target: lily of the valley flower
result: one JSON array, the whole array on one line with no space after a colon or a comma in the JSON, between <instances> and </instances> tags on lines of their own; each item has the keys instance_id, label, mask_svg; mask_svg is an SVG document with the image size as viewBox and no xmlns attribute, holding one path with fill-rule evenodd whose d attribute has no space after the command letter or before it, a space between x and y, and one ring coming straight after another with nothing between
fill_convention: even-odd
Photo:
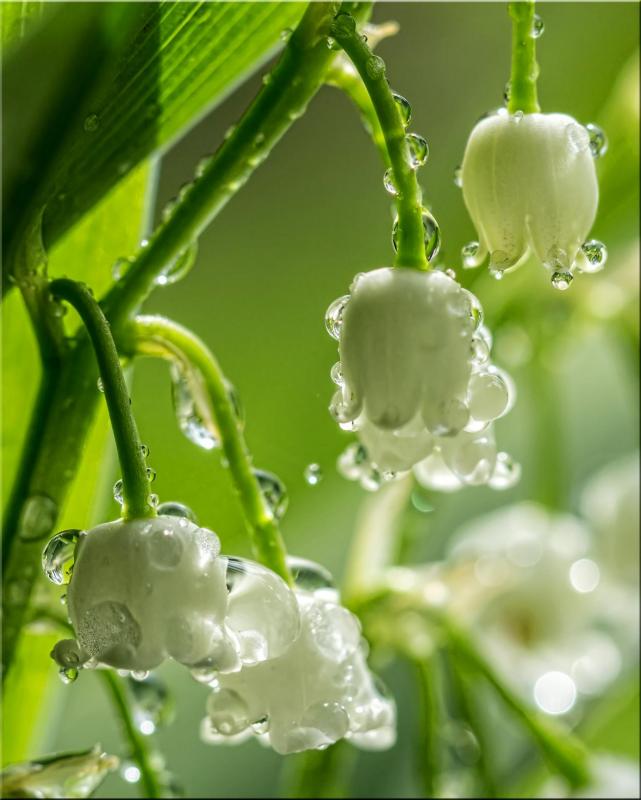
<instances>
[{"instance_id":1,"label":"lily of the valley flower","mask_svg":"<svg viewBox=\"0 0 641 800\"><path fill-rule=\"evenodd\" d=\"M505 108L480 120L472 132L467 144L461 169L461 177L464 200L478 234L479 242L467 245L463 253L465 266L477 266L490 254L490 266L496 277L518 266L531 253L552 272L553 284L558 288L568 288L574 270L590 272L602 268L607 252L600 242L586 240L595 218L598 202L598 186L589 131L569 116L562 114L509 114Z\"/></svg>"},{"instance_id":2,"label":"lily of the valley flower","mask_svg":"<svg viewBox=\"0 0 641 800\"><path fill-rule=\"evenodd\" d=\"M382 749L391 746L395 739L395 704L382 691L368 668L358 620L340 604L337 593L326 590L306 591L299 588L296 592L302 622L300 634L283 655L256 665L247 665L235 674L219 675L213 683L202 728L202 737L208 742L236 744L252 735L258 735L278 753L287 754L310 749L323 749L344 737L364 749Z\"/></svg>"},{"instance_id":3,"label":"lily of the valley flower","mask_svg":"<svg viewBox=\"0 0 641 800\"><path fill-rule=\"evenodd\" d=\"M490 336L482 324L482 310L477 299L444 272L383 268L358 276L351 287L351 294L330 306L327 319L329 332L339 340L340 361L331 372L339 387L329 408L343 429L358 431L361 446L348 448L339 465L348 478L359 479L368 488L377 488L381 480L406 471L430 458L444 464L450 478L434 488L455 488L462 485L491 482L497 470L497 453L490 424L509 410L515 396L508 376L490 364ZM428 482L429 464L423 471ZM498 464L499 473L504 474L503 464Z\"/></svg>"},{"instance_id":4,"label":"lily of the valley flower","mask_svg":"<svg viewBox=\"0 0 641 800\"><path fill-rule=\"evenodd\" d=\"M230 671L240 669L243 663L253 663L280 655L297 635L301 623L295 596L280 577L256 563L221 557L218 536L182 517L160 516L153 519L120 520L101 525L81 536L75 550L75 561L67 595L68 614L77 638L58 642L51 655L64 671L98 663L142 673L154 668L169 657L196 670L211 669Z\"/></svg>"}]
</instances>

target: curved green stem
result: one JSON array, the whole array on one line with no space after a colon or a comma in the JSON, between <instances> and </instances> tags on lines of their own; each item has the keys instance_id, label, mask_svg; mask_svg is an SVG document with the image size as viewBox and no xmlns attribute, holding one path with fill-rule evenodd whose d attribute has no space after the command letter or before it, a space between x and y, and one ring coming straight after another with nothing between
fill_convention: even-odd
<instances>
[{"instance_id":1,"label":"curved green stem","mask_svg":"<svg viewBox=\"0 0 641 800\"><path fill-rule=\"evenodd\" d=\"M526 114L540 112L537 95L537 80L539 73L539 67L536 58L536 39L534 35L535 9L535 0L520 0L509 4L509 11L512 21L512 57L508 109L511 114L520 111Z\"/></svg>"},{"instance_id":2,"label":"curved green stem","mask_svg":"<svg viewBox=\"0 0 641 800\"><path fill-rule=\"evenodd\" d=\"M330 31L332 36L341 46L360 74L371 99L383 133L397 193L396 202L398 217L396 266L415 268L425 270L429 268L425 252L422 193L415 171L412 167L405 129L390 87L385 77L385 65L382 59L374 54L357 31L352 16L344 14L339 14Z\"/></svg>"},{"instance_id":3,"label":"curved green stem","mask_svg":"<svg viewBox=\"0 0 641 800\"><path fill-rule=\"evenodd\" d=\"M227 383L217 360L202 340L185 328L163 317L140 316L133 322L129 342L134 352L177 360L184 366L199 373L204 383L220 437L222 449L235 487L240 499L245 520L257 558L289 583L293 583L286 559L286 548L275 517L265 500L254 471L251 457L238 421Z\"/></svg>"},{"instance_id":4,"label":"curved green stem","mask_svg":"<svg viewBox=\"0 0 641 800\"><path fill-rule=\"evenodd\" d=\"M167 222L158 228L145 247L139 251L130 269L111 289L104 298L103 307L114 326L137 311L142 302L152 290L158 278L203 231L227 202L247 180L297 118L303 114L309 101L323 83L326 70L336 54L329 50L326 43L330 24L339 7L338 2L312 2L288 42L277 65L265 78L263 87L230 135L223 143L201 174L182 195Z\"/></svg>"},{"instance_id":5,"label":"curved green stem","mask_svg":"<svg viewBox=\"0 0 641 800\"><path fill-rule=\"evenodd\" d=\"M419 764L422 781L422 787L426 797L437 797L440 758L439 747L439 723L438 694L435 683L435 660L433 656L431 659L415 662L415 666L419 693Z\"/></svg>"},{"instance_id":6,"label":"curved green stem","mask_svg":"<svg viewBox=\"0 0 641 800\"><path fill-rule=\"evenodd\" d=\"M50 284L50 290L53 296L66 300L76 309L85 325L93 346L100 373L122 472L123 494L123 518L152 517L156 513L149 501L149 481L144 453L130 404L130 400L116 347L109 324L88 286L68 279L57 279Z\"/></svg>"},{"instance_id":7,"label":"curved green stem","mask_svg":"<svg viewBox=\"0 0 641 800\"><path fill-rule=\"evenodd\" d=\"M97 670L111 696L114 705L117 711L122 727L131 749L131 756L140 769L140 775L145 798L159 798L163 796L163 788L151 763L149 750L143 736L138 730L132 716L125 688L121 679L110 669Z\"/></svg>"}]
</instances>

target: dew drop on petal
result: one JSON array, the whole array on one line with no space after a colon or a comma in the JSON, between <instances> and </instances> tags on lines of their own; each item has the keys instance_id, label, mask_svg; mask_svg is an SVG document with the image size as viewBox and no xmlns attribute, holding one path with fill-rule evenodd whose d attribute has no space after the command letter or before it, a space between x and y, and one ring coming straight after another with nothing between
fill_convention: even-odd
<instances>
[{"instance_id":1,"label":"dew drop on petal","mask_svg":"<svg viewBox=\"0 0 641 800\"><path fill-rule=\"evenodd\" d=\"M336 586L332 575L326 568L315 562L294 556L287 556L287 564L290 570L297 589L313 593L327 590L336 591Z\"/></svg>"},{"instance_id":2,"label":"dew drop on petal","mask_svg":"<svg viewBox=\"0 0 641 800\"><path fill-rule=\"evenodd\" d=\"M429 147L425 138L415 133L409 133L406 138L410 155L410 165L413 169L417 169L426 163L429 155Z\"/></svg>"},{"instance_id":3,"label":"dew drop on petal","mask_svg":"<svg viewBox=\"0 0 641 800\"><path fill-rule=\"evenodd\" d=\"M251 724L248 706L242 697L235 691L228 689L221 689L211 693L207 701L207 712L213 728L219 733L226 736L234 735L242 732Z\"/></svg>"},{"instance_id":4,"label":"dew drop on petal","mask_svg":"<svg viewBox=\"0 0 641 800\"><path fill-rule=\"evenodd\" d=\"M496 458L496 462L494 470L488 484L491 488L503 490L511 488L519 481L521 473L521 466L511 458L511 456L505 452L499 452Z\"/></svg>"},{"instance_id":5,"label":"dew drop on petal","mask_svg":"<svg viewBox=\"0 0 641 800\"><path fill-rule=\"evenodd\" d=\"M608 146L607 138L604 131L598 126L592 123L588 123L585 127L589 135L589 145L592 156L596 159L602 157L607 152Z\"/></svg>"},{"instance_id":6,"label":"dew drop on petal","mask_svg":"<svg viewBox=\"0 0 641 800\"><path fill-rule=\"evenodd\" d=\"M74 528L59 533L50 540L44 550L42 557L42 567L48 579L53 583L59 585L69 584L73 569L75 548L83 532Z\"/></svg>"},{"instance_id":7,"label":"dew drop on petal","mask_svg":"<svg viewBox=\"0 0 641 800\"><path fill-rule=\"evenodd\" d=\"M582 252L585 257L585 261L581 266L581 271L590 273L599 271L604 267L607 260L607 248L602 242L593 239L585 242L581 247Z\"/></svg>"},{"instance_id":8,"label":"dew drop on petal","mask_svg":"<svg viewBox=\"0 0 641 800\"><path fill-rule=\"evenodd\" d=\"M306 483L311 486L315 486L319 484L323 477L323 473L322 469L318 463L310 463L305 467L304 476Z\"/></svg>"},{"instance_id":9,"label":"dew drop on petal","mask_svg":"<svg viewBox=\"0 0 641 800\"><path fill-rule=\"evenodd\" d=\"M340 334L344 312L351 295L344 295L331 303L327 310L325 317L325 326L330 336L336 340L340 340Z\"/></svg>"},{"instance_id":10,"label":"dew drop on petal","mask_svg":"<svg viewBox=\"0 0 641 800\"><path fill-rule=\"evenodd\" d=\"M160 516L169 516L187 519L197 525L197 518L193 511L187 506L177 502L169 501L161 504L157 507L157 511Z\"/></svg>"},{"instance_id":11,"label":"dew drop on petal","mask_svg":"<svg viewBox=\"0 0 641 800\"><path fill-rule=\"evenodd\" d=\"M554 288L560 291L564 291L569 288L573 280L573 276L571 272L567 271L555 271L551 277L551 283Z\"/></svg>"},{"instance_id":12,"label":"dew drop on petal","mask_svg":"<svg viewBox=\"0 0 641 800\"><path fill-rule=\"evenodd\" d=\"M276 520L280 520L284 516L288 503L288 498L287 491L284 485L276 475L270 472L254 468L253 473L268 508L271 513Z\"/></svg>"},{"instance_id":13,"label":"dew drop on petal","mask_svg":"<svg viewBox=\"0 0 641 800\"><path fill-rule=\"evenodd\" d=\"M59 669L59 677L61 681L65 684L69 684L77 680L79 674L79 670L74 667L63 667Z\"/></svg>"},{"instance_id":14,"label":"dew drop on petal","mask_svg":"<svg viewBox=\"0 0 641 800\"><path fill-rule=\"evenodd\" d=\"M403 127L407 127L411 121L412 111L409 101L403 96L397 93L393 93L393 99L397 106Z\"/></svg>"}]
</instances>

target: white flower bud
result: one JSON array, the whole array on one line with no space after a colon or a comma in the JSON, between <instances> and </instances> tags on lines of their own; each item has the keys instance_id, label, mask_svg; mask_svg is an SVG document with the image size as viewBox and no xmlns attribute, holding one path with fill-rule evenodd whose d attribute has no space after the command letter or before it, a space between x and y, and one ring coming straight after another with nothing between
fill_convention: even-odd
<instances>
[{"instance_id":1,"label":"white flower bud","mask_svg":"<svg viewBox=\"0 0 641 800\"><path fill-rule=\"evenodd\" d=\"M82 536L76 548L74 568L67 595L68 612L77 638L78 650L83 656L122 669L144 671L154 668L169 656L184 664L215 663L219 669L239 669L240 663L238 638L225 623L228 604L228 592L226 584L226 560L218 558L220 545L216 535L184 518L161 516L153 519L119 520L101 525ZM56 658L69 655L58 647L53 653Z\"/></svg>"},{"instance_id":2,"label":"white flower bud","mask_svg":"<svg viewBox=\"0 0 641 800\"><path fill-rule=\"evenodd\" d=\"M489 252L491 267L499 277L505 270L515 268L532 252L551 271L564 275L578 269L593 271L592 263L581 250L595 218L598 202L598 185L588 131L569 116L562 114L510 114L502 110L481 120L470 134L463 159L461 176L464 200L478 233L480 248L465 259L467 266L477 266Z\"/></svg>"},{"instance_id":3,"label":"white flower bud","mask_svg":"<svg viewBox=\"0 0 641 800\"><path fill-rule=\"evenodd\" d=\"M337 595L325 589L309 592L298 589L296 593L302 623L299 635L283 655L256 665L247 665L238 673L219 676L207 705L208 716L203 724L202 735L205 741L234 743L243 741L251 731L281 755L311 749L324 748L344 737L365 749L380 749L391 746L395 739L395 707L393 701L382 695L367 667L358 620L349 611L338 604Z\"/></svg>"},{"instance_id":4,"label":"white flower bud","mask_svg":"<svg viewBox=\"0 0 641 800\"><path fill-rule=\"evenodd\" d=\"M462 485L492 482L497 455L491 432L482 434L493 420L505 414L512 405L514 393L509 377L489 364L490 336L481 324L482 312L478 299L443 272L383 268L359 276L352 286L351 295L341 301L338 317L335 303L329 308L334 330L338 332L340 359L340 387L329 408L343 428L357 430L363 447L350 447L340 460L339 468L349 479L359 479L366 489L377 489L381 482L437 455L452 476L434 488L457 488Z\"/></svg>"}]
</instances>

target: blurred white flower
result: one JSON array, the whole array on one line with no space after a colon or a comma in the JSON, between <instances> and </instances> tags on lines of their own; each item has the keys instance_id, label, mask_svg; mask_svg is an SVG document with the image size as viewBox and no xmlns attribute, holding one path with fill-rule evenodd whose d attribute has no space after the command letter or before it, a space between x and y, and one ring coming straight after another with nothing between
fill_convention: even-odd
<instances>
[{"instance_id":1,"label":"blurred white flower","mask_svg":"<svg viewBox=\"0 0 641 800\"><path fill-rule=\"evenodd\" d=\"M598 186L593 156L598 154L599 143L586 128L565 114L509 114L504 108L478 122L470 135L463 159L461 175L464 200L478 234L479 242L467 245L462 253L467 267L479 265L489 252L490 266L497 277L519 265L531 253L553 273L553 284L558 288L568 288L574 270L596 271L604 265L607 254L602 243L586 240L595 218L598 202Z\"/></svg>"},{"instance_id":2,"label":"blurred white flower","mask_svg":"<svg viewBox=\"0 0 641 800\"><path fill-rule=\"evenodd\" d=\"M492 482L498 462L491 427L492 421L508 412L514 400L514 389L508 376L490 364L491 335L482 325L482 309L477 299L444 272L383 268L356 277L349 295L336 301L328 311L327 328L339 342L340 362L332 369L332 378L338 386L329 410L344 429L357 431L362 446L350 446L338 464L348 478L361 480L365 488L376 489L382 481L408 470L426 459L442 458L453 486ZM429 463L422 471L423 481L430 484ZM435 478L433 485L445 482Z\"/></svg>"},{"instance_id":3,"label":"blurred white flower","mask_svg":"<svg viewBox=\"0 0 641 800\"><path fill-rule=\"evenodd\" d=\"M578 693L597 694L619 674L622 653L607 628L607 608L611 595L607 587L601 586L599 564L591 558L589 530L576 518L566 514L553 514L537 504L521 503L489 514L466 525L454 536L441 578L455 597L460 584L465 584L465 591L452 607L453 613L472 627L492 661L512 684L548 713L566 713L574 704Z\"/></svg>"},{"instance_id":4,"label":"blurred white flower","mask_svg":"<svg viewBox=\"0 0 641 800\"><path fill-rule=\"evenodd\" d=\"M220 675L211 683L213 690L209 698L201 732L204 739L212 743L238 743L254 733L281 755L309 749L322 749L343 738L365 749L384 749L395 742L395 704L381 690L380 685L368 670L358 619L339 604L337 593L323 586L313 591L299 588L296 592L302 623L299 636L282 656L254 665L245 665L239 673Z\"/></svg>"},{"instance_id":5,"label":"blurred white flower","mask_svg":"<svg viewBox=\"0 0 641 800\"><path fill-rule=\"evenodd\" d=\"M144 672L156 667L168 656L195 669L239 670L243 663L252 663L281 654L298 634L300 622L295 596L282 579L257 563L221 557L218 536L182 517L160 516L153 519L121 520L101 525L81 536L75 551L75 561L67 595L68 613L78 640L58 641L51 655L63 670L101 663L121 669Z\"/></svg>"}]
</instances>

